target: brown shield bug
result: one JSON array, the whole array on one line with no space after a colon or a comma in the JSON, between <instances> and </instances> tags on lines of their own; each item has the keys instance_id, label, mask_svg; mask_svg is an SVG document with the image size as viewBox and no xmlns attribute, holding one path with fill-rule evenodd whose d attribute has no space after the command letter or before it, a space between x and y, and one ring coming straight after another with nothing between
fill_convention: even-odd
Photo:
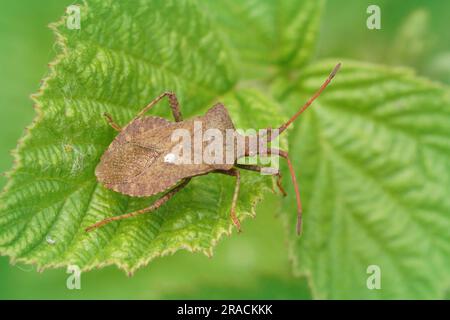
<instances>
[{"instance_id":1,"label":"brown shield bug","mask_svg":"<svg viewBox=\"0 0 450 320\"><path fill-rule=\"evenodd\" d=\"M286 129L301 113L307 109L329 84L339 69L341 64L337 64L329 76L318 90L288 121L275 130L267 128L264 134L259 133L252 136L241 136L236 130L225 106L219 103L207 111L205 115L183 120L175 94L170 92L163 93L146 106L138 115L123 128L116 124L110 115L105 114L106 120L119 133L102 156L95 173L98 180L107 188L132 197L146 197L165 192L149 207L133 212L107 218L88 227L86 231L95 229L113 221L129 218L156 210L188 184L191 178L210 173L219 173L237 177L231 207L231 219L240 231L240 223L236 216L235 210L240 186L240 169L262 172L264 166L238 164L237 160L244 157L259 155L277 155L286 159L295 189L297 208L297 233L300 234L302 225L302 208L299 190L294 169L287 152L269 147L269 143ZM188 146L188 157L182 158L194 161L178 161L181 157L172 151L179 143L173 139L174 133L183 130L188 133L188 138L195 138L196 134L202 134L211 129L215 130L224 135L231 130L233 134L233 138L220 141L220 146L226 151L230 151L232 155L231 159L219 156L223 161L208 162L195 160L203 148L208 147L207 141L201 140L199 149L195 147L195 141ZM168 98L175 122L169 121L163 118L143 115L165 97ZM275 172L278 187L282 193L286 194L281 185L281 176L279 172ZM243 141L244 147L239 147L238 141Z\"/></svg>"}]
</instances>

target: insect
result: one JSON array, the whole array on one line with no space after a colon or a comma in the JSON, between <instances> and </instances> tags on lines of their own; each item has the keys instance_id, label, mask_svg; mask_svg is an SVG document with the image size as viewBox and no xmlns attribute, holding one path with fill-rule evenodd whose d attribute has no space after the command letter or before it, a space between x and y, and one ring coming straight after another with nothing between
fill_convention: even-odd
<instances>
[{"instance_id":1,"label":"insect","mask_svg":"<svg viewBox=\"0 0 450 320\"><path fill-rule=\"evenodd\" d=\"M176 95L171 92L165 92L152 101L138 113L136 117L123 128L115 122L109 114L104 114L109 125L119 133L102 156L95 172L98 181L107 188L132 197L146 197L165 192L151 205L140 210L104 219L86 228L87 232L114 221L133 217L146 213L152 212L171 199L174 195L187 186L193 177L214 173L224 174L235 177L236 181L230 211L231 220L240 232L240 223L236 215L236 207L240 186L240 169L262 172L264 166L238 164L237 160L243 157L261 155L260 150L255 145L265 145L266 155L278 155L286 160L295 190L297 209L297 233L301 234L302 224L302 207L299 190L293 166L287 151L271 148L268 144L279 135L306 110L328 85L337 73L342 64L338 63L316 93L285 123L275 130L268 127L264 134L258 133L253 136L241 136L236 130L225 106L219 102L211 108L202 116L194 117L188 120L183 120ZM221 134L231 130L234 134L234 139L221 142L224 150L231 150L233 155L232 161L226 161L215 163L176 163L177 156L171 152L176 142L171 139L175 131L183 128L191 137L198 133L204 133L209 129L218 130ZM175 122L169 121L163 118L144 115L160 101L167 96ZM277 185L283 195L287 195L281 184L281 176L280 172L275 172ZM237 138L244 138L244 148L238 148ZM192 152L196 157L198 152L193 147ZM202 124L200 128L196 127L195 122Z\"/></svg>"}]
</instances>

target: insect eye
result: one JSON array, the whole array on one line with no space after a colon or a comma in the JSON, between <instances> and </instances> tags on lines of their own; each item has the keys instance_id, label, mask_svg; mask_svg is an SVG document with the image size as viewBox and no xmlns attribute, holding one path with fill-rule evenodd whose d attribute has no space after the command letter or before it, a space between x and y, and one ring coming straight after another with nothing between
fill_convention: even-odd
<instances>
[{"instance_id":1,"label":"insect eye","mask_svg":"<svg viewBox=\"0 0 450 320\"><path fill-rule=\"evenodd\" d=\"M164 161L164 162L169 163L175 163L175 162L177 158L175 154L171 153L170 153L166 155L165 154Z\"/></svg>"}]
</instances>

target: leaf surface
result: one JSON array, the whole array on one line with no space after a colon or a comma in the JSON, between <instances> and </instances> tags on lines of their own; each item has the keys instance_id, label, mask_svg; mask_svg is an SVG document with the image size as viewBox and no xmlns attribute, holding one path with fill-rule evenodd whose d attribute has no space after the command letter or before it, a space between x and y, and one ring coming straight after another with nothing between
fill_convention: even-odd
<instances>
[{"instance_id":1,"label":"leaf surface","mask_svg":"<svg viewBox=\"0 0 450 320\"><path fill-rule=\"evenodd\" d=\"M213 18L215 24L228 45L233 48L233 53L237 61L241 76L247 79L257 77L266 78L281 71L288 73L296 71L307 62L313 51L324 1L320 0L288 0L284 1L270 0L261 1L257 0L246 0L238 1L217 0L201 2L209 11Z\"/></svg>"},{"instance_id":2,"label":"leaf surface","mask_svg":"<svg viewBox=\"0 0 450 320\"><path fill-rule=\"evenodd\" d=\"M232 230L229 214L234 183L233 177L218 175L205 176L194 179L187 188L158 210L153 213L107 225L91 233L84 232L84 228L106 217L136 210L150 204L155 199L135 199L107 190L96 181L94 170L101 156L116 134L106 123L101 115L108 111L120 125L125 125L151 100L166 90L177 92L184 118L203 113L209 107L223 99L234 101L230 108L232 116L237 116L236 125L267 126L269 121L280 120L280 112L274 109L278 104L257 98L259 105L247 105L245 100L234 98L244 94L234 89L237 79L229 61L227 50L216 35L210 21L193 1L141 1L136 5L129 2L107 1L89 1L81 7L81 30L66 29L66 17L53 26L58 39L59 54L35 99L38 115L16 151L16 164L5 190L1 196L0 221L0 253L11 257L13 261L37 264L40 269L75 264L84 269L114 264L130 273L154 258L184 249L212 254L212 248L222 235ZM270 179L254 173L243 173L242 184L238 205L238 214L240 218L253 214L254 206L271 184ZM151 113L169 117L167 102L163 101ZM245 96L256 96L256 92L246 91Z\"/></svg>"},{"instance_id":3,"label":"leaf surface","mask_svg":"<svg viewBox=\"0 0 450 320\"><path fill-rule=\"evenodd\" d=\"M301 120L289 137L289 150L297 170L304 207L304 233L302 237L294 235L295 215L295 197L291 189L282 210L286 219L290 242L290 251L296 272L309 276L314 296L318 298L441 298L450 282L448 268L450 261L450 184L450 102L448 89L417 77L408 70L382 67L347 61L331 85ZM284 94L291 93L290 103L301 101L315 92L337 61L322 61L306 68L294 86L287 85ZM381 274L381 290L369 290L366 283L371 273L367 273L367 268L372 265L380 266Z\"/></svg>"}]
</instances>

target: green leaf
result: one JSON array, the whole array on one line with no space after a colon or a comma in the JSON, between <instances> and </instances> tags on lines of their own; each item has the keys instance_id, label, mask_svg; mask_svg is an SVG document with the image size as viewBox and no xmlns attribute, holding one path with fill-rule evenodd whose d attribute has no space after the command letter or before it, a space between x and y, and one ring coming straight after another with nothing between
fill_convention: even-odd
<instances>
[{"instance_id":1,"label":"green leaf","mask_svg":"<svg viewBox=\"0 0 450 320\"><path fill-rule=\"evenodd\" d=\"M389 60L392 64L409 65L419 65L420 62L425 60L436 48L432 48L436 43L436 39L430 36L430 12L423 8L421 8L413 11L405 18L395 36L389 54Z\"/></svg>"},{"instance_id":2,"label":"green leaf","mask_svg":"<svg viewBox=\"0 0 450 320\"><path fill-rule=\"evenodd\" d=\"M314 298L441 298L450 282L448 267L450 263L450 125L450 98L448 89L417 77L410 71L345 61L341 70L331 85L308 112L304 114L294 133L289 136L290 152L297 170L304 207L304 232L302 238L294 235L295 215L295 200L292 189L282 207L289 233L290 249L296 272L309 276ZM304 70L301 77L290 90L294 101L300 101L315 92L337 61L327 62L322 61ZM366 285L368 265L378 265L381 270L381 290L369 290Z\"/></svg>"},{"instance_id":3,"label":"green leaf","mask_svg":"<svg viewBox=\"0 0 450 320\"><path fill-rule=\"evenodd\" d=\"M209 11L213 18L215 24L222 33L223 38L235 49L233 52L239 62L239 68L244 78L263 77L267 78L270 73L282 70L287 72L294 71L306 63L313 51L324 1L320 0L289 0L285 1L269 0L262 1L256 0L229 1L224 0L202 1L202 3Z\"/></svg>"},{"instance_id":4,"label":"green leaf","mask_svg":"<svg viewBox=\"0 0 450 320\"><path fill-rule=\"evenodd\" d=\"M119 124L124 125L152 99L165 90L177 92L184 117L200 114L220 99L236 101L229 107L238 127L243 124L258 128L276 120L281 121L277 103L264 100L250 90L239 92L233 89L237 81L230 63L230 58L206 15L192 1L141 1L137 3L92 0L81 6L81 30L66 29L65 18L53 26L58 39L59 54L35 99L38 115L16 151L16 164L1 199L0 218L0 253L11 257L13 261L36 264L40 269L76 264L84 270L107 265L114 264L131 273L154 258L184 249L212 254L212 248L222 235L232 230L229 214L234 183L233 178L219 175L210 175L197 178L185 189L160 209L150 214L108 225L94 232L85 233L83 228L106 217L135 210L151 203L155 198L138 200L107 190L96 182L94 171L100 157L116 134L101 117L102 112L110 112ZM238 215L241 219L252 214L255 204L271 184L270 179L254 173L244 173L238 204ZM166 101L154 107L157 114L169 115ZM254 98L257 104L248 105L242 95ZM247 120L240 110L246 110Z\"/></svg>"}]
</instances>

